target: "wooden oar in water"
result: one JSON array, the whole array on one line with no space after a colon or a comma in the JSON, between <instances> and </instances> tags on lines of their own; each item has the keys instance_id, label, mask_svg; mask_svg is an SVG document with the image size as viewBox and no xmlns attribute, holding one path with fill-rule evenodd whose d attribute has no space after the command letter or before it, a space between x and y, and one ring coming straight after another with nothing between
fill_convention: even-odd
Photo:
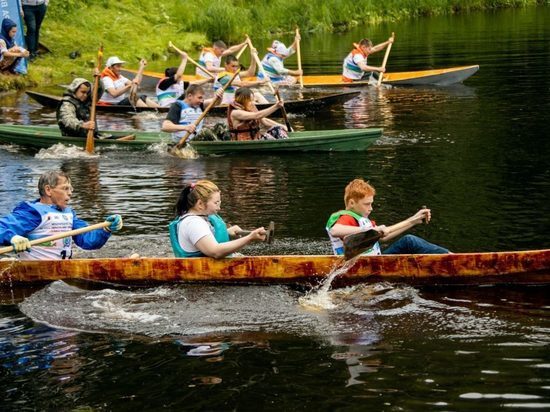
<instances>
[{"instance_id":1,"label":"wooden oar in water","mask_svg":"<svg viewBox=\"0 0 550 412\"><path fill-rule=\"evenodd\" d=\"M111 225L113 223L107 221L100 223L77 229L41 238L32 240L30 242L31 246L38 245L46 243L60 239L74 236L88 232L98 229L105 228ZM6 254L4 253L14 252L14 248L15 247L11 246L0 248L0 254Z\"/></svg>"},{"instance_id":2,"label":"wooden oar in water","mask_svg":"<svg viewBox=\"0 0 550 412\"><path fill-rule=\"evenodd\" d=\"M385 70L386 65L391 49L393 42L387 46L382 65L382 66ZM379 75L377 86L378 87L380 87L381 84L383 79L383 72L380 72ZM392 34L391 38L394 39L394 32L392 32Z\"/></svg>"},{"instance_id":3,"label":"wooden oar in water","mask_svg":"<svg viewBox=\"0 0 550 412\"><path fill-rule=\"evenodd\" d=\"M211 102L199 117L193 124L196 128L211 109L217 104L220 99L216 95ZM185 145L192 133L186 132L184 136L180 140L174 147L172 150L172 153L178 155L178 151ZM233 81L240 72L239 68L233 75L226 84L222 87L223 93L231 85Z\"/></svg>"},{"instance_id":4,"label":"wooden oar in water","mask_svg":"<svg viewBox=\"0 0 550 412\"><path fill-rule=\"evenodd\" d=\"M285 123L288 132L292 132L293 130L290 123L288 119L287 113L285 108L284 105L281 108L281 109ZM281 100L279 92L279 89L276 89L275 91L275 95L278 101L282 101Z\"/></svg>"},{"instance_id":5,"label":"wooden oar in water","mask_svg":"<svg viewBox=\"0 0 550 412\"><path fill-rule=\"evenodd\" d=\"M98 100L99 74L94 79L94 83L92 93L92 102L90 112L90 119L95 125L96 109L96 105ZM87 135L85 149L87 153L94 153L94 139L95 129L88 129ZM97 59L97 67L98 71L101 70L102 63L103 57L103 45L100 45L98 50Z\"/></svg>"},{"instance_id":6,"label":"wooden oar in water","mask_svg":"<svg viewBox=\"0 0 550 412\"><path fill-rule=\"evenodd\" d=\"M269 244L273 243L274 235L274 223L275 222L271 221L268 226L266 230L266 237L265 242ZM251 233L251 231L243 230L236 233L237 237L242 237L246 236Z\"/></svg>"},{"instance_id":7,"label":"wooden oar in water","mask_svg":"<svg viewBox=\"0 0 550 412\"><path fill-rule=\"evenodd\" d=\"M201 65L193 59L188 55L188 61L190 62L205 73L210 77L214 80L216 76L214 74L207 70L207 68ZM179 53L182 53L182 50L178 48L170 41L169 43L169 47L172 48Z\"/></svg>"}]
</instances>

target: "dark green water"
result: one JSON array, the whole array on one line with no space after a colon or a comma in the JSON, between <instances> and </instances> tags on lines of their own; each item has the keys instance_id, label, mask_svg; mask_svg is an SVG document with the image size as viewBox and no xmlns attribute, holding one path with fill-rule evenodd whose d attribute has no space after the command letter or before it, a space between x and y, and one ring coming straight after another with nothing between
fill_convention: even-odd
<instances>
[{"instance_id":1,"label":"dark green water","mask_svg":"<svg viewBox=\"0 0 550 412\"><path fill-rule=\"evenodd\" d=\"M56 282L40 290L12 289L3 282L0 299L0 410L276 410L514 410L550 408L550 303L547 287L414 288L400 285L370 285L331 293L334 310L314 310L298 304L304 292L281 287L165 287L133 291L91 288L87 285ZM455 251L523 250L549 248L550 184L548 126L550 75L550 8L540 8L418 20L336 35L304 36L302 50L306 74L337 72L351 43L368 34L376 43L395 30L397 38L388 63L389 72L478 64L481 70L462 85L444 88L399 88L364 91L359 98L311 116L291 116L296 128L323 129L384 126L384 137L365 153L214 157L191 160L174 159L155 149L144 153L108 152L95 159L84 159L65 147L39 154L11 146L0 146L0 214L6 214L18 201L36 196L36 179L43 170L61 167L71 174L76 190L72 204L82 217L94 223L113 211L123 214L126 228L102 250L93 254L78 252L78 256L170 255L166 227L182 183L204 177L214 180L223 190L222 212L226 220L248 228L275 220L278 234L272 247L255 246L245 251L252 254L309 254L330 252L324 224L329 214L342 206L344 184L358 175L370 180L377 189L374 219L388 225L408 216L424 203L432 208L433 222L414 232ZM53 124L53 114L19 95L0 96L2 122ZM100 125L125 129L134 127L157 130L161 118L151 115L100 117Z\"/></svg>"}]
</instances>

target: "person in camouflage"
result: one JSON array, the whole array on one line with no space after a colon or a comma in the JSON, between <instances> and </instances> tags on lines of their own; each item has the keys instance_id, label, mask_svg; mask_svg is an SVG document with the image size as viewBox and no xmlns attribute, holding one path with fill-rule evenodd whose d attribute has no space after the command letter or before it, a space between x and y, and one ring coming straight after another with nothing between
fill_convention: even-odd
<instances>
[{"instance_id":1,"label":"person in camouflage","mask_svg":"<svg viewBox=\"0 0 550 412\"><path fill-rule=\"evenodd\" d=\"M83 78L75 78L69 86L57 108L56 116L59 127L63 136L86 137L89 130L94 130L94 137L100 137L97 129L97 125L95 121L90 120L90 108L92 100L92 86L90 82ZM99 89L99 96L103 92Z\"/></svg>"}]
</instances>

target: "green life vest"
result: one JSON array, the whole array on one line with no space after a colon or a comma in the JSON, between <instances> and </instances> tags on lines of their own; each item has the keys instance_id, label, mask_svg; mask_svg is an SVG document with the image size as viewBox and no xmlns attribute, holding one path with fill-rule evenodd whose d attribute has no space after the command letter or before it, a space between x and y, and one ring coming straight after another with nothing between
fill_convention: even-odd
<instances>
[{"instance_id":1,"label":"green life vest","mask_svg":"<svg viewBox=\"0 0 550 412\"><path fill-rule=\"evenodd\" d=\"M201 251L194 252L186 252L181 246L178 239L178 226L181 221L191 215L187 214L174 219L169 225L168 224L171 244L175 257L199 257L206 256ZM214 236L218 243L228 242L230 239L226 224L219 215L211 215L207 217L214 230Z\"/></svg>"}]
</instances>

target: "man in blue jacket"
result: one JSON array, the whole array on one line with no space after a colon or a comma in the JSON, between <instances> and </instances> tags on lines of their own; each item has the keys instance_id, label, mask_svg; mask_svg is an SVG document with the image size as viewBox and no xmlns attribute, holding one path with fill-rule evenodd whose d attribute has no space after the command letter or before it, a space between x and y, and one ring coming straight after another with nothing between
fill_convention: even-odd
<instances>
[{"instance_id":1,"label":"man in blue jacket","mask_svg":"<svg viewBox=\"0 0 550 412\"><path fill-rule=\"evenodd\" d=\"M73 240L80 248L89 250L101 248L107 241L113 232L120 230L123 225L121 216L117 214L108 216L105 220L113 223L109 226L71 237L65 238L31 247L29 241L88 226L86 222L78 218L75 212L68 206L72 193L72 188L69 176L60 171L48 171L41 176L38 183L38 187L40 198L33 201L22 202L16 206L12 213L0 219L0 245L7 245L11 244L20 260L49 260L70 259L72 255L72 246Z\"/></svg>"}]
</instances>

